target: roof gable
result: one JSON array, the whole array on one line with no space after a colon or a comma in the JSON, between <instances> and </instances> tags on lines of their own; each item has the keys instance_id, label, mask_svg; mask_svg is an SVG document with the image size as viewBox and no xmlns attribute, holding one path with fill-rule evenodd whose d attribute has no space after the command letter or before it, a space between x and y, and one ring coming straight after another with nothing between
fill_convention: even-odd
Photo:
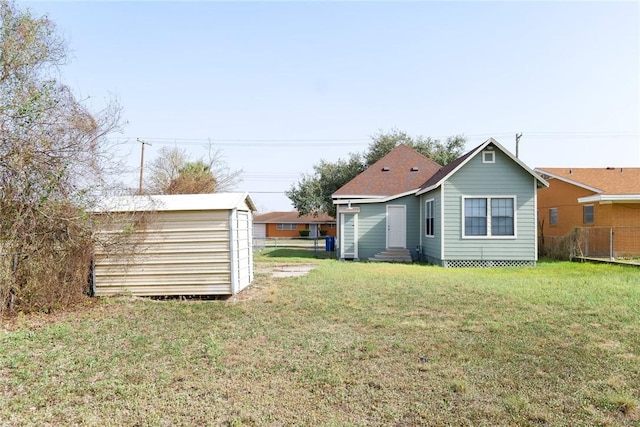
<instances>
[{"instance_id":1,"label":"roof gable","mask_svg":"<svg viewBox=\"0 0 640 427\"><path fill-rule=\"evenodd\" d=\"M609 195L640 194L640 168L551 168L544 167L535 169L538 173L593 191L600 194Z\"/></svg>"},{"instance_id":2,"label":"roof gable","mask_svg":"<svg viewBox=\"0 0 640 427\"><path fill-rule=\"evenodd\" d=\"M536 179L539 187L544 186L548 186L547 182L521 161L513 155L493 138L490 138L481 144L455 160L444 166L435 174L426 181L421 187L417 194L419 195L432 190L440 186L441 184L478 154L490 146L499 150Z\"/></svg>"},{"instance_id":3,"label":"roof gable","mask_svg":"<svg viewBox=\"0 0 640 427\"><path fill-rule=\"evenodd\" d=\"M386 155L339 189L331 196L335 198L346 198L350 197L359 198L369 197L380 198L401 194L417 190L424 182L441 168L439 164L403 144L399 144Z\"/></svg>"}]
</instances>

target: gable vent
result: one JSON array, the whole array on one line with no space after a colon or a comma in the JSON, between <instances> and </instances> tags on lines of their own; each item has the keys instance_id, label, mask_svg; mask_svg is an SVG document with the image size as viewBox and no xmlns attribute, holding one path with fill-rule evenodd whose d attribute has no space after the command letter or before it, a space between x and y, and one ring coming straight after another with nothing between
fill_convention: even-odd
<instances>
[{"instance_id":1,"label":"gable vent","mask_svg":"<svg viewBox=\"0 0 640 427\"><path fill-rule=\"evenodd\" d=\"M381 168L383 169L381 170L385 172L390 170L390 168L385 166L386 167Z\"/></svg>"}]
</instances>

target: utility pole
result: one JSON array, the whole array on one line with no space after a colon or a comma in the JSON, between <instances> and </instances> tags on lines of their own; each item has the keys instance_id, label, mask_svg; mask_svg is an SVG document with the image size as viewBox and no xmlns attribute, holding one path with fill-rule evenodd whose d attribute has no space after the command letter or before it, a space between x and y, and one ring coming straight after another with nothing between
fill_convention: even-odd
<instances>
[{"instance_id":1,"label":"utility pole","mask_svg":"<svg viewBox=\"0 0 640 427\"><path fill-rule=\"evenodd\" d=\"M151 145L151 144L138 138L137 137L137 141L141 143L141 161L140 170L139 187L138 194L142 195L143 193L143 181L144 159L144 151L145 145Z\"/></svg>"},{"instance_id":2,"label":"utility pole","mask_svg":"<svg viewBox=\"0 0 640 427\"><path fill-rule=\"evenodd\" d=\"M519 158L519 146L520 138L522 137L522 133L516 133L515 137L516 139L516 150L515 154L516 158Z\"/></svg>"}]
</instances>

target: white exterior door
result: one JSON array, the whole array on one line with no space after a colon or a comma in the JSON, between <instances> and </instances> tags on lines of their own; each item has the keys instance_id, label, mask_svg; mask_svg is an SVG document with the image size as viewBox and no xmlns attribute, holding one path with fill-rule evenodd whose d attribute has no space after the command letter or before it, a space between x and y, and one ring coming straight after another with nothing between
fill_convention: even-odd
<instances>
[{"instance_id":1,"label":"white exterior door","mask_svg":"<svg viewBox=\"0 0 640 427\"><path fill-rule=\"evenodd\" d=\"M358 259L358 214L346 214L341 214L340 243L340 259Z\"/></svg>"},{"instance_id":2,"label":"white exterior door","mask_svg":"<svg viewBox=\"0 0 640 427\"><path fill-rule=\"evenodd\" d=\"M389 205L387 208L387 248L406 248L406 207L402 205Z\"/></svg>"}]
</instances>

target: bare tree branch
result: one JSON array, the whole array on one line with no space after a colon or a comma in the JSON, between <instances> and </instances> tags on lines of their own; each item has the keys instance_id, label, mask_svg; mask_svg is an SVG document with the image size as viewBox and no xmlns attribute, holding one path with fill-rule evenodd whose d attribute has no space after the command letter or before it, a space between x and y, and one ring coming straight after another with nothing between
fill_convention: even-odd
<instances>
[{"instance_id":1,"label":"bare tree branch","mask_svg":"<svg viewBox=\"0 0 640 427\"><path fill-rule=\"evenodd\" d=\"M54 24L45 17L35 18L27 11L21 11L11 1L0 0L0 190L0 315L8 303L23 310L49 310L78 299L85 290L93 244L91 221L86 211L96 200L98 193L108 186L107 178L110 156L107 146L107 135L119 129L121 108L116 102L110 102L103 111L94 114L81 102L77 100L69 88L60 82L58 67L67 60L66 42L56 33Z\"/></svg>"}]
</instances>

